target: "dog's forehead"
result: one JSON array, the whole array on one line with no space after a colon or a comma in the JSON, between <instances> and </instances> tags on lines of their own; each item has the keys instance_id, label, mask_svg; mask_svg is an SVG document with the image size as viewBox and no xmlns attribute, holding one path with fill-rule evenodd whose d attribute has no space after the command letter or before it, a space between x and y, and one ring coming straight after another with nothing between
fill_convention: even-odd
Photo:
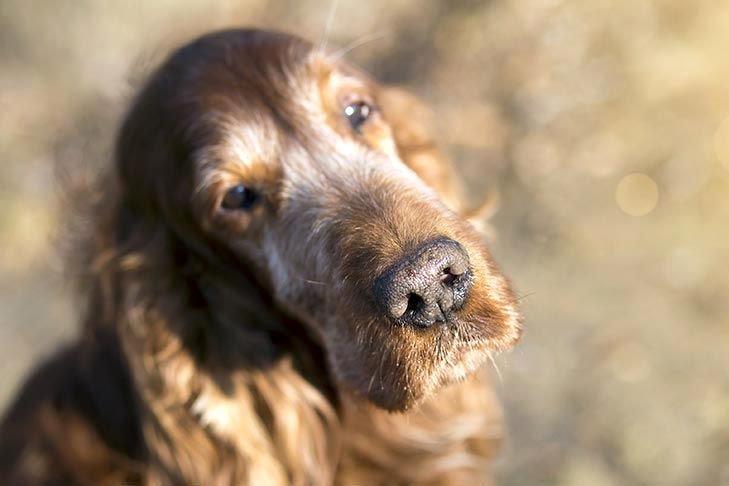
<instances>
[{"instance_id":1,"label":"dog's forehead","mask_svg":"<svg viewBox=\"0 0 729 486\"><path fill-rule=\"evenodd\" d=\"M303 75L304 67L299 67L297 71L293 70L285 83L278 79L278 87L273 84L250 86L225 99L206 108L206 117L212 124L212 129L217 133L215 145L225 150L239 163L280 160L282 152L303 144L317 136L316 131L321 131L325 126L326 110L319 92L318 79Z\"/></svg>"},{"instance_id":2,"label":"dog's forehead","mask_svg":"<svg viewBox=\"0 0 729 486\"><path fill-rule=\"evenodd\" d=\"M270 32L238 30L215 34L192 45L189 52L180 54L182 69L188 75L182 85L194 107L191 129L205 136L194 138L201 143L195 150L205 171L220 169L243 175L253 167L280 165L288 160L308 160L306 153L319 160L325 152L332 153L336 140L341 140L342 120L339 116L344 101L340 94L347 90L354 92L369 91L373 83L365 74L297 37ZM347 148L339 142L335 147Z\"/></svg>"},{"instance_id":3,"label":"dog's forehead","mask_svg":"<svg viewBox=\"0 0 729 486\"><path fill-rule=\"evenodd\" d=\"M333 120L340 111L336 105L339 101L330 89L333 84L340 84L345 79L357 82L353 74L330 64L320 56L312 55L303 62L252 83L238 84L236 90L228 90L221 94L213 94L211 102L204 107L205 115L199 118L210 121L212 130L216 132L216 146L223 149L236 160L242 163L249 161L270 161L280 159L282 152L298 149L314 150L318 147L323 149L336 139Z\"/></svg>"}]
</instances>

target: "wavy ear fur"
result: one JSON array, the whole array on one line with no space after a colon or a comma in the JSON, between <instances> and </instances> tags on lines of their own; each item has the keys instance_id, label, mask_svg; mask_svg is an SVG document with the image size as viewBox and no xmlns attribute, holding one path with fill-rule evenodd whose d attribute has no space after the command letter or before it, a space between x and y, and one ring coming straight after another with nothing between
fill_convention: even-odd
<instances>
[{"instance_id":1,"label":"wavy ear fur","mask_svg":"<svg viewBox=\"0 0 729 486\"><path fill-rule=\"evenodd\" d=\"M85 335L111 335L123 350L139 400L140 433L146 450L141 458L148 484L165 484L170 480L200 484L257 484L266 483L331 484L338 441L338 420L330 400L306 379L313 365L299 357L317 357L318 347L285 316L279 314L244 268L224 271L199 256L178 231L166 224L157 212L140 212L124 193L124 187L111 177L101 184L121 189L106 191L94 204L92 220L93 233L83 248L82 286L89 294L89 305L84 325ZM118 160L122 164L136 161Z\"/></svg>"}]
</instances>

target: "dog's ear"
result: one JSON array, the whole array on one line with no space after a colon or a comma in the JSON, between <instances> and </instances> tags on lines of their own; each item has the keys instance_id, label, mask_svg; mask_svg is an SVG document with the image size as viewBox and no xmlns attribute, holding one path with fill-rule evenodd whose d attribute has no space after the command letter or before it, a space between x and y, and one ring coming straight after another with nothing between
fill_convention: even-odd
<instances>
[{"instance_id":1,"label":"dog's ear","mask_svg":"<svg viewBox=\"0 0 729 486\"><path fill-rule=\"evenodd\" d=\"M450 208L468 219L478 227L485 230L484 222L494 213L498 205L497 197L493 195L487 196L484 202L475 208L466 207L465 189L456 171L453 163L440 149L437 142L434 114L422 101L401 88L384 86L378 92L378 102L384 116L392 129L398 152L402 160L439 194L444 203Z\"/></svg>"}]
</instances>

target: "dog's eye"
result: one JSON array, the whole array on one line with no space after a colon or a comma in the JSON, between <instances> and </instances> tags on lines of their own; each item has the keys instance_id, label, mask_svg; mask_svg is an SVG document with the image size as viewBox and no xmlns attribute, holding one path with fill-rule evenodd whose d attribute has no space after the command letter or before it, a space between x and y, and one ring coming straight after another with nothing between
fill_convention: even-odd
<instances>
[{"instance_id":1,"label":"dog's eye","mask_svg":"<svg viewBox=\"0 0 729 486\"><path fill-rule=\"evenodd\" d=\"M229 210L240 209L250 209L258 202L259 196L256 191L242 185L238 185L229 189L224 196L221 204L222 208Z\"/></svg>"},{"instance_id":2,"label":"dog's eye","mask_svg":"<svg viewBox=\"0 0 729 486\"><path fill-rule=\"evenodd\" d=\"M362 101L352 103L346 106L344 110L344 114L347 118L353 130L357 131L368 119L373 110L372 106Z\"/></svg>"}]
</instances>

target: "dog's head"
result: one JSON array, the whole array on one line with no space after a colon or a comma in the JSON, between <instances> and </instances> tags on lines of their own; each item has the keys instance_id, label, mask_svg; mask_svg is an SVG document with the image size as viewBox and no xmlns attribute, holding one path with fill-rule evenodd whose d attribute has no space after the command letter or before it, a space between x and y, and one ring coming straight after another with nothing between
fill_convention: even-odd
<instances>
[{"instance_id":1,"label":"dog's head","mask_svg":"<svg viewBox=\"0 0 729 486\"><path fill-rule=\"evenodd\" d=\"M126 202L164 220L190 251L203 255L207 262L239 270L272 295L275 303L318 335L336 381L387 410L404 410L443 385L463 377L485 362L491 352L509 348L520 336L519 314L507 280L497 269L473 227L443 202L453 197L450 172L422 130L418 104L398 92L382 88L355 69L293 36L254 30L232 30L207 35L180 49L154 74L137 99L122 128L117 149L118 169Z\"/></svg>"}]
</instances>

